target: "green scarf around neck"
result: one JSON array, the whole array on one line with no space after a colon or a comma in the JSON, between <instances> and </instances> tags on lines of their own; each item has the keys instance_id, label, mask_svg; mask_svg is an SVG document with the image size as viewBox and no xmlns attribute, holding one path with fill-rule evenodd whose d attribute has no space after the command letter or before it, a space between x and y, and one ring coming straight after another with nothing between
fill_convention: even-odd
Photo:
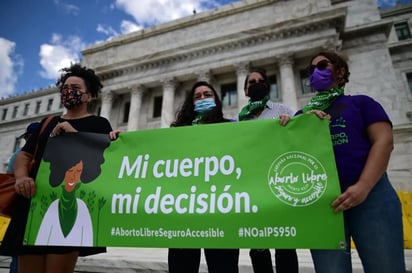
<instances>
[{"instance_id":1,"label":"green scarf around neck","mask_svg":"<svg viewBox=\"0 0 412 273\"><path fill-rule=\"evenodd\" d=\"M305 113L311 110L324 110L328 108L337 98L343 95L344 95L344 90L343 86L338 88L333 88L326 91L318 92L317 93L309 102L306 106L304 106L302 111Z\"/></svg>"},{"instance_id":2,"label":"green scarf around neck","mask_svg":"<svg viewBox=\"0 0 412 273\"><path fill-rule=\"evenodd\" d=\"M256 101L250 101L249 99L249 103L245 106L244 106L239 114L239 120L241 121L245 120L250 119L255 115L260 112L265 108L266 104L269 100L269 96L265 96L262 100Z\"/></svg>"},{"instance_id":3,"label":"green scarf around neck","mask_svg":"<svg viewBox=\"0 0 412 273\"><path fill-rule=\"evenodd\" d=\"M204 116L204 114L198 114L194 117L196 118L192 121L192 125L196 125L201 124L201 121Z\"/></svg>"},{"instance_id":4,"label":"green scarf around neck","mask_svg":"<svg viewBox=\"0 0 412 273\"><path fill-rule=\"evenodd\" d=\"M59 219L60 225L62 232L65 237L69 234L73 227L76 219L77 218L78 210L76 197L75 193L78 188L79 188L80 184L81 183L78 183L75 188L72 192L68 192L64 189L64 185L63 188L63 192L59 201L58 207L59 209Z\"/></svg>"}]
</instances>

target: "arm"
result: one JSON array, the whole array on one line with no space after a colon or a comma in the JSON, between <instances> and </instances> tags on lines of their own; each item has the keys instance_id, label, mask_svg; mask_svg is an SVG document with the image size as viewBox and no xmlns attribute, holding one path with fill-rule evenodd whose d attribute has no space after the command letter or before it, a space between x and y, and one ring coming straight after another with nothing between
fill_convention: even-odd
<instances>
[{"instance_id":1,"label":"arm","mask_svg":"<svg viewBox=\"0 0 412 273\"><path fill-rule=\"evenodd\" d=\"M32 155L22 150L17 156L14 165L14 173L16 181L15 184L15 189L18 194L22 195L27 198L33 196L35 192L35 186L34 181L29 175L29 166L32 159Z\"/></svg>"},{"instance_id":2,"label":"arm","mask_svg":"<svg viewBox=\"0 0 412 273\"><path fill-rule=\"evenodd\" d=\"M353 185L351 186L334 201L332 205L336 212L341 211L360 204L366 199L369 193L383 175L387 168L393 146L393 137L391 125L387 122L377 122L370 125L367 129L367 133L371 144L371 148L366 162L358 181Z\"/></svg>"}]
</instances>

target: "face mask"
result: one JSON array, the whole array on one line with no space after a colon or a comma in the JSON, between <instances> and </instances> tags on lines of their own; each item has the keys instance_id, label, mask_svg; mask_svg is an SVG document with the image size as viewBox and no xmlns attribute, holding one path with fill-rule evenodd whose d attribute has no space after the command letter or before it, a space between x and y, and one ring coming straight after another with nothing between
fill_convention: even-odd
<instances>
[{"instance_id":1,"label":"face mask","mask_svg":"<svg viewBox=\"0 0 412 273\"><path fill-rule=\"evenodd\" d=\"M216 105L214 99L215 98L208 98L206 99L194 101L194 111L201 114L209 111L216 107Z\"/></svg>"},{"instance_id":2,"label":"face mask","mask_svg":"<svg viewBox=\"0 0 412 273\"><path fill-rule=\"evenodd\" d=\"M84 93L79 90L81 89L66 88L62 90L61 98L61 102L66 109L72 109L77 106L81 105L83 103L82 100L81 100Z\"/></svg>"},{"instance_id":3,"label":"face mask","mask_svg":"<svg viewBox=\"0 0 412 273\"><path fill-rule=\"evenodd\" d=\"M261 100L266 96L269 94L269 89L266 83L257 83L249 86L248 91L248 97L250 97L251 101L257 101Z\"/></svg>"},{"instance_id":4,"label":"face mask","mask_svg":"<svg viewBox=\"0 0 412 273\"><path fill-rule=\"evenodd\" d=\"M310 83L313 89L317 91L324 91L329 89L334 82L333 78L332 77L332 72L331 70L327 68L322 70L320 70L317 68L315 68L314 71L310 77Z\"/></svg>"}]
</instances>

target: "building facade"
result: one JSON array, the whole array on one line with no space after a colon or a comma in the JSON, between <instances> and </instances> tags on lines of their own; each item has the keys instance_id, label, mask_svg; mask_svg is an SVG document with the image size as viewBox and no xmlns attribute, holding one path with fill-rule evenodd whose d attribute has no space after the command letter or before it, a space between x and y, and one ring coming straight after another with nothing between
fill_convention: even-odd
<instances>
[{"instance_id":1,"label":"building facade","mask_svg":"<svg viewBox=\"0 0 412 273\"><path fill-rule=\"evenodd\" d=\"M83 51L83 65L93 68L101 78L104 86L101 97L92 103L92 111L108 118L114 128L130 131L169 127L191 86L198 80L206 80L213 84L221 96L226 117L234 118L248 99L244 96L244 81L249 67L262 67L267 70L271 84L271 99L289 105L294 111L300 109L314 95L308 84L306 69L311 57L317 52L323 50L338 50L347 56L351 74L345 90L346 94L367 94L381 103L392 119L395 138L395 146L389 168L391 179L397 188L411 191L412 170L411 166L412 152L412 4L398 6L385 10L379 10L374 0L353 1L337 0L245 0L139 31L116 37L109 41L97 44ZM61 113L63 109L59 103L59 96L57 88L48 88L37 92L0 100L1 167L5 169L7 162L15 147L21 145L16 137L22 133L27 124L48 115Z\"/></svg>"}]
</instances>

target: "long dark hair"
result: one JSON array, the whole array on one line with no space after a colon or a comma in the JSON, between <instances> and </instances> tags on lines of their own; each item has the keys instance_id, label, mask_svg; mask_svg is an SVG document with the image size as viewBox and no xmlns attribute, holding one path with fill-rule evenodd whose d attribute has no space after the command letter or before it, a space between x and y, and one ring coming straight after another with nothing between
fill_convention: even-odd
<instances>
[{"instance_id":1,"label":"long dark hair","mask_svg":"<svg viewBox=\"0 0 412 273\"><path fill-rule=\"evenodd\" d=\"M192 87L190 92L188 93L182 106L176 115L176 119L171 125L171 127L175 127L192 125L193 120L196 118L196 114L194 110L193 96L196 88L200 86L207 86L214 94L215 101L216 107L205 115L204 115L200 121L200 123L214 123L225 122L230 121L223 117L222 103L215 89L208 82L204 81L197 81Z\"/></svg>"}]
</instances>

